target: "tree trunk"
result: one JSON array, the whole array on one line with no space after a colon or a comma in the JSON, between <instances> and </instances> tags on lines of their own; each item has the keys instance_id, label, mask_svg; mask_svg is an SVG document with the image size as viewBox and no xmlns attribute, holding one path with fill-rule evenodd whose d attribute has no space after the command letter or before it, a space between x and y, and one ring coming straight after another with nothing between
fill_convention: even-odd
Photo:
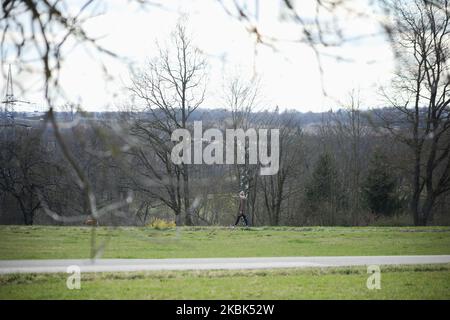
<instances>
[{"instance_id":1,"label":"tree trunk","mask_svg":"<svg viewBox=\"0 0 450 320\"><path fill-rule=\"evenodd\" d=\"M420 218L419 224L420 222L420 226L426 226L429 220L431 213L435 200L434 194L430 193L426 195L428 196L427 197L423 206L422 206Z\"/></svg>"},{"instance_id":2,"label":"tree trunk","mask_svg":"<svg viewBox=\"0 0 450 320\"><path fill-rule=\"evenodd\" d=\"M413 185L413 195L411 201L411 209L413 216L414 221L414 225L418 226L421 225L420 212L419 208L420 202L420 192L421 194L420 185L420 148L416 145L415 156L414 170Z\"/></svg>"},{"instance_id":3,"label":"tree trunk","mask_svg":"<svg viewBox=\"0 0 450 320\"><path fill-rule=\"evenodd\" d=\"M21 209L23 217L24 224L27 225L33 225L33 219L34 211L31 211L30 213L29 209L28 211L25 205L20 198L19 200L18 198L19 205Z\"/></svg>"},{"instance_id":4,"label":"tree trunk","mask_svg":"<svg viewBox=\"0 0 450 320\"><path fill-rule=\"evenodd\" d=\"M187 165L183 163L183 179L184 197L185 217L185 225L191 226L193 225L192 214L192 209L190 203L189 182L189 178Z\"/></svg>"}]
</instances>

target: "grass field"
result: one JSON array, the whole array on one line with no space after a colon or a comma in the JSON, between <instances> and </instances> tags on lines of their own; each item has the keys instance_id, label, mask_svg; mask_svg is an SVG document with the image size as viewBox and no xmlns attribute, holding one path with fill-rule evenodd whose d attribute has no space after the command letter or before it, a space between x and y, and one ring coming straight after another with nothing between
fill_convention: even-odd
<instances>
[{"instance_id":1,"label":"grass field","mask_svg":"<svg viewBox=\"0 0 450 320\"><path fill-rule=\"evenodd\" d=\"M368 276L366 267L356 267L230 271L184 271L82 274L81 290L67 290L66 285L67 274L17 274L0 276L0 299L450 299L450 264L436 265L408 266L381 266L381 290L370 290L365 286ZM218 257L301 256L374 255L415 255L450 254L450 227L306 227L302 228L278 227L234 229L211 227L184 228L164 230L132 227L110 228L101 227L96 229L96 244L105 244L102 258L163 258ZM92 229L87 227L0 226L0 259L28 259L89 258Z\"/></svg>"},{"instance_id":2,"label":"grass field","mask_svg":"<svg viewBox=\"0 0 450 320\"><path fill-rule=\"evenodd\" d=\"M101 227L96 229L96 237L97 245L106 244L102 258L180 258L203 257L248 257L271 256L329 256L352 255L413 255L450 254L450 227L321 227L301 228L275 227L243 229L212 228L183 228L167 230L157 230L149 228L125 227L111 229ZM90 227L8 226L0 226L0 259L29 259L90 258L91 231Z\"/></svg>"},{"instance_id":3,"label":"grass field","mask_svg":"<svg viewBox=\"0 0 450 320\"><path fill-rule=\"evenodd\" d=\"M345 268L260 270L256 271L181 271L159 272L82 274L80 290L67 290L66 285L67 274L38 275L34 274L0 276L0 299L416 299L450 299L450 264L443 265L401 266L381 267L381 289L368 290L366 284L368 275L366 269L362 267Z\"/></svg>"}]
</instances>

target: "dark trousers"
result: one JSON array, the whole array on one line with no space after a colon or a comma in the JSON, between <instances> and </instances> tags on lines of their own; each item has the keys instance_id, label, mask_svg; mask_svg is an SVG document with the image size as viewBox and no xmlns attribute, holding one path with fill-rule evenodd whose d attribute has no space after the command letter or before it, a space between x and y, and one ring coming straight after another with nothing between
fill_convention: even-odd
<instances>
[{"instance_id":1,"label":"dark trousers","mask_svg":"<svg viewBox=\"0 0 450 320\"><path fill-rule=\"evenodd\" d=\"M244 221L246 226L248 226L248 221L246 215L242 213L240 213L237 217L237 219L235 223L235 226L238 225L239 222L241 217L242 217Z\"/></svg>"}]
</instances>

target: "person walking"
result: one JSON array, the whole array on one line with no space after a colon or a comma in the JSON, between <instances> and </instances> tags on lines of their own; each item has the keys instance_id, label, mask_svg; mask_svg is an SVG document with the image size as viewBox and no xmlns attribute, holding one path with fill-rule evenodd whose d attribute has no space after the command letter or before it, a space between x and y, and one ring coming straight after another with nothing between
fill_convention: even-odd
<instances>
[{"instance_id":1,"label":"person walking","mask_svg":"<svg viewBox=\"0 0 450 320\"><path fill-rule=\"evenodd\" d=\"M247 196L246 196L244 191L241 191L239 194L239 198L240 202L239 207L239 212L235 223L233 227L237 226L241 218L243 218L244 221L247 228L249 226L247 218L245 214L246 202Z\"/></svg>"}]
</instances>

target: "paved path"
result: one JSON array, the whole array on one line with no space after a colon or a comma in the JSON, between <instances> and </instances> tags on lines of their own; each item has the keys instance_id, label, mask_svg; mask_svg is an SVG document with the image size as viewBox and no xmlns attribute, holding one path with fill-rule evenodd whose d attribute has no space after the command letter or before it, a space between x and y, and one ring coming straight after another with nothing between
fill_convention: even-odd
<instances>
[{"instance_id":1,"label":"paved path","mask_svg":"<svg viewBox=\"0 0 450 320\"><path fill-rule=\"evenodd\" d=\"M347 256L325 257L269 257L247 258L197 258L175 259L98 259L94 261L87 259L77 260L73 259L55 260L0 260L0 274L19 273L45 273L66 272L68 266L75 265L79 266L82 272L108 272L131 271L162 270L180 270L247 269L285 268L325 267L346 266L377 265L420 264L450 263L450 255L426 255L422 256Z\"/></svg>"}]
</instances>

